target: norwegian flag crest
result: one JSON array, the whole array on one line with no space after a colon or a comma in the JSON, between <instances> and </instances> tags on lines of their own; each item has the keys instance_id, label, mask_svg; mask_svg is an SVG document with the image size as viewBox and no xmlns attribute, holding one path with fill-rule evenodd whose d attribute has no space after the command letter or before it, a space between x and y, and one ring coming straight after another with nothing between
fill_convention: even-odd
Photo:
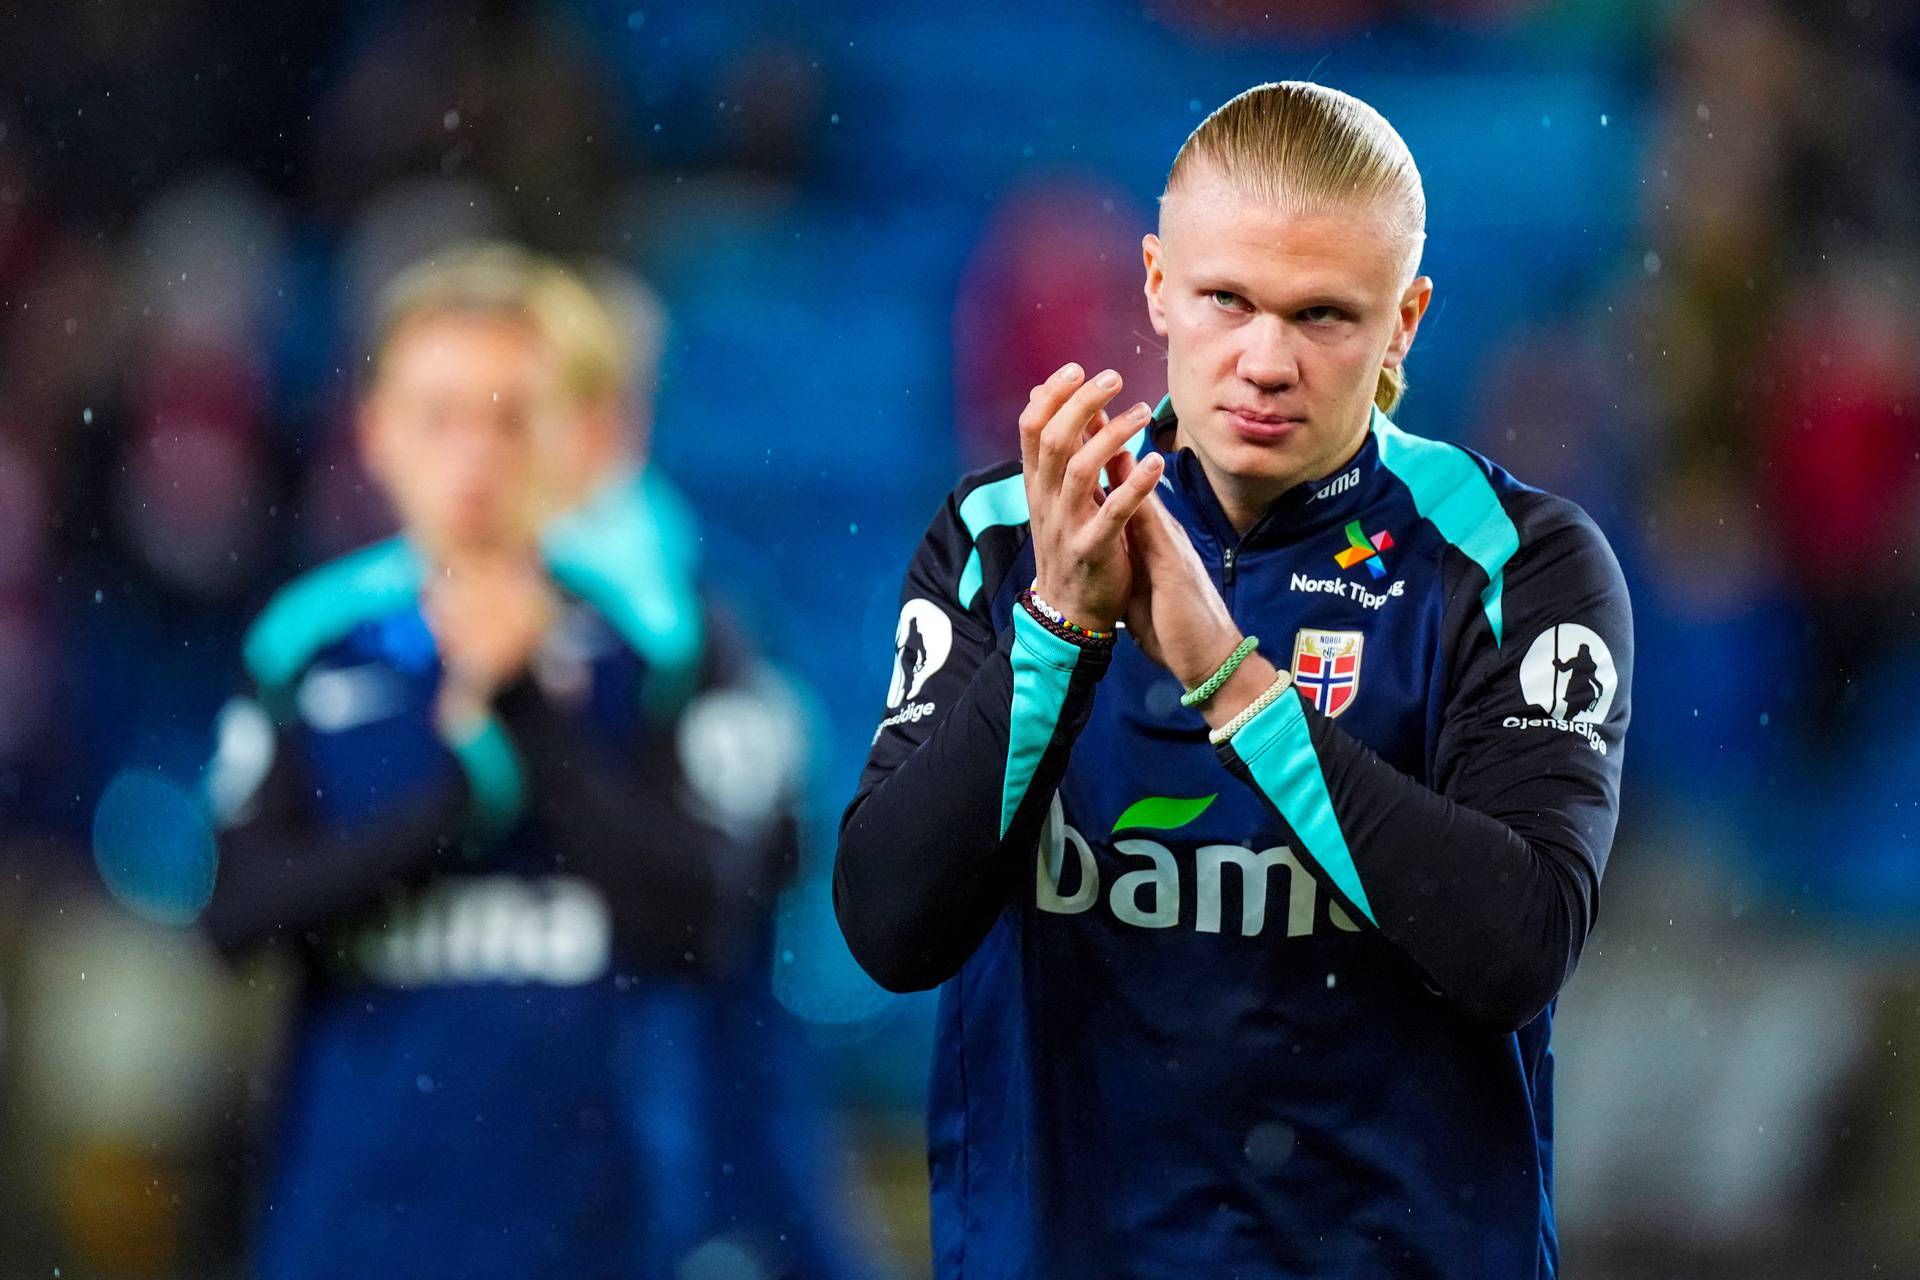
<instances>
[{"instance_id":1,"label":"norwegian flag crest","mask_svg":"<svg viewBox=\"0 0 1920 1280\"><path fill-rule=\"evenodd\" d=\"M1350 707L1357 694L1364 638L1363 633L1356 631L1325 631L1302 629L1297 633L1292 666L1293 681L1323 714L1335 718Z\"/></svg>"}]
</instances>

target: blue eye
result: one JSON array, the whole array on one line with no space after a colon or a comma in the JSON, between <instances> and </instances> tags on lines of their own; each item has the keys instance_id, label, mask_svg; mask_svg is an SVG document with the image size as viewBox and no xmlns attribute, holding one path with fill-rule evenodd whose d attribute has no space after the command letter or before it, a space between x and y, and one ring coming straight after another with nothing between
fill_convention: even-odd
<instances>
[{"instance_id":1,"label":"blue eye","mask_svg":"<svg viewBox=\"0 0 1920 1280\"><path fill-rule=\"evenodd\" d=\"M1223 290L1211 290L1208 294L1209 299L1222 309L1233 310L1240 310L1244 305L1244 300L1237 294L1231 291Z\"/></svg>"},{"instance_id":2,"label":"blue eye","mask_svg":"<svg viewBox=\"0 0 1920 1280\"><path fill-rule=\"evenodd\" d=\"M1299 314L1310 323L1318 324L1335 322L1346 318L1345 313L1338 308L1328 305L1322 305L1305 309Z\"/></svg>"}]
</instances>

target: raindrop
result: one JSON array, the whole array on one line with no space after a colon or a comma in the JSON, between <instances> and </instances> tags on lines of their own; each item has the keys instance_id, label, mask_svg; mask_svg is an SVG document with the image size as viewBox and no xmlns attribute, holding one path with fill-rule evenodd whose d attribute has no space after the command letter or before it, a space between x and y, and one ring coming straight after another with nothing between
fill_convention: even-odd
<instances>
[{"instance_id":1,"label":"raindrop","mask_svg":"<svg viewBox=\"0 0 1920 1280\"><path fill-rule=\"evenodd\" d=\"M741 1243L723 1238L716 1238L703 1243L686 1256L676 1269L676 1280L762 1280L770 1274L758 1258Z\"/></svg>"},{"instance_id":2,"label":"raindrop","mask_svg":"<svg viewBox=\"0 0 1920 1280\"><path fill-rule=\"evenodd\" d=\"M92 841L96 866L107 888L127 907L146 918L169 924L187 924L195 919L210 897L215 873L215 845L203 807L193 796L158 773L128 769L117 774L102 793L93 814Z\"/></svg>"},{"instance_id":3,"label":"raindrop","mask_svg":"<svg viewBox=\"0 0 1920 1280\"><path fill-rule=\"evenodd\" d=\"M1259 1172L1269 1174L1278 1172L1292 1154L1296 1143L1296 1135L1293 1127L1277 1120L1256 1125L1248 1133L1244 1147L1245 1158Z\"/></svg>"}]
</instances>

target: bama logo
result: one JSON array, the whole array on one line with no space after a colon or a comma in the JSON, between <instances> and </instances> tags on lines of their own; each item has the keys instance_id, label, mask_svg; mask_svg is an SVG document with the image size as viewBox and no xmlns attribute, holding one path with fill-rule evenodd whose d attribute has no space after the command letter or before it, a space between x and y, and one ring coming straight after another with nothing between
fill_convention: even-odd
<instances>
[{"instance_id":1,"label":"bama logo","mask_svg":"<svg viewBox=\"0 0 1920 1280\"><path fill-rule=\"evenodd\" d=\"M423 892L402 895L390 903L383 917L360 932L354 954L364 975L377 982L403 988L490 983L578 986L600 979L610 967L611 912L598 888L570 875L527 879L505 875L441 878Z\"/></svg>"},{"instance_id":2,"label":"bama logo","mask_svg":"<svg viewBox=\"0 0 1920 1280\"><path fill-rule=\"evenodd\" d=\"M1035 894L1038 909L1057 915L1079 915L1103 901L1116 921L1143 929L1165 929L1180 924L1184 890L1181 858L1161 842L1135 836L1114 841L1115 852L1138 863L1103 886L1097 861L1087 839L1064 820L1063 806L1056 793L1036 851ZM1314 930L1319 892L1318 883L1286 845L1257 851L1242 846L1207 844L1191 850L1195 932L1223 933L1223 890L1230 872L1238 881L1240 937L1258 936L1265 930L1275 870L1284 872L1285 929L1287 938L1309 936ZM1196 798L1150 797L1130 805L1110 832L1177 829L1194 821L1211 806L1217 795ZM1335 928L1354 933L1359 928L1335 900L1327 900L1327 917ZM1074 867L1068 868L1067 851L1072 850Z\"/></svg>"}]
</instances>

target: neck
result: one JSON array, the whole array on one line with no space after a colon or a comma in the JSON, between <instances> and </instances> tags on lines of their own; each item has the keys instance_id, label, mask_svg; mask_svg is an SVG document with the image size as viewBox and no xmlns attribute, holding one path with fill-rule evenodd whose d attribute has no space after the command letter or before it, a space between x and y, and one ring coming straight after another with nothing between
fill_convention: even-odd
<instances>
[{"instance_id":1,"label":"neck","mask_svg":"<svg viewBox=\"0 0 1920 1280\"><path fill-rule=\"evenodd\" d=\"M1367 415L1345 445L1330 459L1294 475L1245 477L1223 472L1197 447L1194 452L1221 508L1236 534L1244 535L1271 507L1276 500L1296 486L1334 476L1357 455L1365 443L1371 422L1371 406ZM1175 445L1192 444L1176 433Z\"/></svg>"},{"instance_id":2,"label":"neck","mask_svg":"<svg viewBox=\"0 0 1920 1280\"><path fill-rule=\"evenodd\" d=\"M1266 512L1280 496L1293 486L1294 481L1275 481L1264 477L1253 479L1218 473L1203 455L1197 456L1223 512L1236 534L1244 535Z\"/></svg>"},{"instance_id":3,"label":"neck","mask_svg":"<svg viewBox=\"0 0 1920 1280\"><path fill-rule=\"evenodd\" d=\"M438 572L457 572L465 568L528 558L537 554L537 544L532 538L502 535L498 537L449 540L436 543L428 540L419 541L429 561Z\"/></svg>"}]
</instances>

